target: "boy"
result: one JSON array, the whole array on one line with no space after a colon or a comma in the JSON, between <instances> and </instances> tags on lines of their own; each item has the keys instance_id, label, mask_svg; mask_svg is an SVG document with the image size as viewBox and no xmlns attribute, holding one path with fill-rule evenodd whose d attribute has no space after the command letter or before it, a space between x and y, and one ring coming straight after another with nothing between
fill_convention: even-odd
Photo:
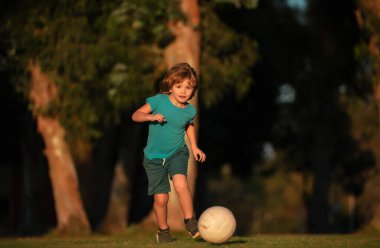
<instances>
[{"instance_id":1,"label":"boy","mask_svg":"<svg viewBox=\"0 0 380 248\"><path fill-rule=\"evenodd\" d=\"M198 229L197 222L193 215L193 206L191 193L187 181L187 167L189 152L185 142L184 135L187 135L195 159L200 162L204 162L207 156L197 146L196 134L194 124L194 118L196 114L196 108L187 102L194 96L198 86L198 81L196 72L188 63L181 63L175 65L169 69L160 85L160 93L152 97L147 98L146 104L142 106L133 113L132 118L135 122L149 122L149 133L146 147L144 149L144 167L146 171L149 185L148 190L148 195L154 195L154 203L153 207L159 229L156 236L159 243L170 242L172 240L167 220L167 206L169 198L170 186L168 175L173 182L174 188L177 194L179 203L183 213L186 228L192 237L196 238L200 236Z\"/></svg>"}]
</instances>

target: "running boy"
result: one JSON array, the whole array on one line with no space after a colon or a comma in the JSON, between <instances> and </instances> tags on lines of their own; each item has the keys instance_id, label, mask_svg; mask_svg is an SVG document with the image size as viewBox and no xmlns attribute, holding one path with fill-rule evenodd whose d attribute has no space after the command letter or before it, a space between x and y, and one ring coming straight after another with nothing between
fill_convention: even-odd
<instances>
[{"instance_id":1,"label":"running boy","mask_svg":"<svg viewBox=\"0 0 380 248\"><path fill-rule=\"evenodd\" d=\"M196 134L194 124L194 118L196 114L196 108L187 102L194 96L198 86L198 81L196 72L188 63L181 63L175 65L169 69L160 85L160 93L146 99L146 104L142 106L133 113L132 118L135 122L149 122L149 133L146 147L144 149L144 167L146 171L148 179L148 195L154 195L154 202L153 207L159 229L156 236L159 243L170 242L172 239L167 221L167 206L169 198L170 186L168 176L172 180L174 188L177 194L179 203L183 213L185 225L187 230L194 239L200 236L197 220L194 218L192 197L187 180L187 171L189 151L184 138L185 132L187 136L195 159L200 162L204 162L207 156L197 146Z\"/></svg>"}]
</instances>

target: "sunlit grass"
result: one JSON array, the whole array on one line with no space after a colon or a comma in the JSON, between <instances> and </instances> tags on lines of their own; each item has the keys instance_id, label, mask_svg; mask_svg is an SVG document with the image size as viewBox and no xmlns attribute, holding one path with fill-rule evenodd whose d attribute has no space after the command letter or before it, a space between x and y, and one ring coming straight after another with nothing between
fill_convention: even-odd
<instances>
[{"instance_id":1,"label":"sunlit grass","mask_svg":"<svg viewBox=\"0 0 380 248\"><path fill-rule=\"evenodd\" d=\"M202 240L194 240L185 233L173 233L177 240L168 244L157 244L155 238L155 232L143 230L136 227L128 229L125 233L111 236L99 235L95 235L79 238L58 238L53 236L13 238L0 238L0 248L80 248L112 248L135 247L178 247L182 248L207 247L237 247L288 248L323 248L327 247L336 248L346 247L353 248L363 248L380 247L380 235L375 234L365 235L353 234L355 235L261 235L245 236L243 237L235 236L225 243L219 245L211 244Z\"/></svg>"}]
</instances>

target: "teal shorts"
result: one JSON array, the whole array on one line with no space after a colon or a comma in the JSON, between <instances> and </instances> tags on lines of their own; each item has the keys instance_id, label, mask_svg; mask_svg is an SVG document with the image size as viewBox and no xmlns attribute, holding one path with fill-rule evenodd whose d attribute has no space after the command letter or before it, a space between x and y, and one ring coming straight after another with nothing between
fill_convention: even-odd
<instances>
[{"instance_id":1,"label":"teal shorts","mask_svg":"<svg viewBox=\"0 0 380 248\"><path fill-rule=\"evenodd\" d=\"M176 151L171 157L164 159L153 159L151 160L145 157L143 163L148 179L148 195L151 195L170 192L169 176L171 180L173 176L177 174L181 174L187 176L187 172L189 155L189 151L187 146L184 146Z\"/></svg>"}]
</instances>

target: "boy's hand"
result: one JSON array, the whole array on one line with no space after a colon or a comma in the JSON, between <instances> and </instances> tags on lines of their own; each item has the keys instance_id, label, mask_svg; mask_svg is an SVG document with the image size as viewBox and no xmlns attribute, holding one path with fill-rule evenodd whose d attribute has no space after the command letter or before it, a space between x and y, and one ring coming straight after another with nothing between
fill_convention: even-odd
<instances>
[{"instance_id":1,"label":"boy's hand","mask_svg":"<svg viewBox=\"0 0 380 248\"><path fill-rule=\"evenodd\" d=\"M153 114L152 113L151 118L152 116L151 121L156 121L160 123L166 122L166 121L165 117L161 114Z\"/></svg>"},{"instance_id":2,"label":"boy's hand","mask_svg":"<svg viewBox=\"0 0 380 248\"><path fill-rule=\"evenodd\" d=\"M193 149L193 153L196 161L201 162L201 163L205 162L206 158L206 156L204 152L198 148L194 148L196 149Z\"/></svg>"}]
</instances>

